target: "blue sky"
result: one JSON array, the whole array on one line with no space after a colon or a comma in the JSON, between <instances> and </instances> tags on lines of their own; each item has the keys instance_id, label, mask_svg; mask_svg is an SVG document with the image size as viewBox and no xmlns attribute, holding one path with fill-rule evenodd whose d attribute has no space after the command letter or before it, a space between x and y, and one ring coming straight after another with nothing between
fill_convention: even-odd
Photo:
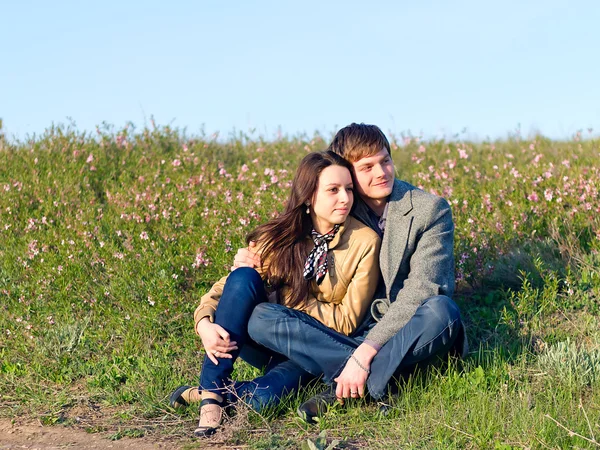
<instances>
[{"instance_id":1,"label":"blue sky","mask_svg":"<svg viewBox=\"0 0 600 450\"><path fill-rule=\"evenodd\" d=\"M189 133L220 131L221 136L254 128L265 137L273 137L278 127L287 134L318 131L329 133L353 121L379 124L386 131L447 138L465 129L471 138L503 137L520 127L524 136L537 131L551 137L569 137L579 129L600 131L600 4L597 0L445 1L239 1L105 1L100 2L19 0L1 5L0 50L0 116L4 121L4 133L13 138L41 132L52 123L74 121L79 129L92 130L104 121L121 128L128 120L141 127L153 116L158 124L186 127Z\"/></svg>"}]
</instances>

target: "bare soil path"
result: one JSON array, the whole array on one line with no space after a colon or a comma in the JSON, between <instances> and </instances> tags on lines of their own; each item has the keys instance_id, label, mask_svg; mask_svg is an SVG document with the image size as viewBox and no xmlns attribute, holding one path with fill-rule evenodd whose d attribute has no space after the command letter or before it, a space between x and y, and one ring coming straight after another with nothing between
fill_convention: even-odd
<instances>
[{"instance_id":1,"label":"bare soil path","mask_svg":"<svg viewBox=\"0 0 600 450\"><path fill-rule=\"evenodd\" d=\"M138 438L124 437L118 440L110 440L111 433L89 433L82 429L74 427L57 425L53 426L44 426L38 423L31 422L25 423L14 423L8 419L0 419L0 450L11 449L78 449L89 450L93 449L134 450L154 450L158 449L167 450L178 449L187 443L177 440L169 440L152 436L146 436Z\"/></svg>"}]
</instances>

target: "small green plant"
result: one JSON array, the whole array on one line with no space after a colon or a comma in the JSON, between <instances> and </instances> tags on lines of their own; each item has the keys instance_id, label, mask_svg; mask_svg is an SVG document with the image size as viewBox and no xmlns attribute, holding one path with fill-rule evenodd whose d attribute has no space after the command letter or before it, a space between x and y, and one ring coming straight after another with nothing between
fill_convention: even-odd
<instances>
[{"instance_id":1,"label":"small green plant","mask_svg":"<svg viewBox=\"0 0 600 450\"><path fill-rule=\"evenodd\" d=\"M134 438L140 438L144 436L145 435L145 431L141 429L132 428L130 429L120 430L110 436L109 439L113 441L119 440L125 437Z\"/></svg>"},{"instance_id":2,"label":"small green plant","mask_svg":"<svg viewBox=\"0 0 600 450\"><path fill-rule=\"evenodd\" d=\"M538 364L540 369L549 373L555 377L557 381L580 386L592 385L600 381L600 349L594 349L588 350L574 343L569 339L551 346L542 354L538 357Z\"/></svg>"},{"instance_id":3,"label":"small green plant","mask_svg":"<svg viewBox=\"0 0 600 450\"><path fill-rule=\"evenodd\" d=\"M334 440L327 445L327 433L324 429L318 436L318 437L313 440L309 438L303 443L301 449L304 450L333 450L340 444L340 440Z\"/></svg>"}]
</instances>

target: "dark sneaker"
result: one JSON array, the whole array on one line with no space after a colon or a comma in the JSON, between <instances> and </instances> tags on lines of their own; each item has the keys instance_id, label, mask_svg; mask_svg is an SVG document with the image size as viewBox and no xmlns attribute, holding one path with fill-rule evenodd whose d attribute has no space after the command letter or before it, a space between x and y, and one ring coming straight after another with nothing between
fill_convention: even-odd
<instances>
[{"instance_id":1,"label":"dark sneaker","mask_svg":"<svg viewBox=\"0 0 600 450\"><path fill-rule=\"evenodd\" d=\"M392 412L393 408L393 407L390 403L384 402L379 402L378 405L378 412L381 417L386 417Z\"/></svg>"},{"instance_id":2,"label":"dark sneaker","mask_svg":"<svg viewBox=\"0 0 600 450\"><path fill-rule=\"evenodd\" d=\"M298 415L306 422L310 424L316 424L315 418L322 415L331 407L336 404L337 400L335 390L335 386L330 386L322 392L312 397L299 406L297 410Z\"/></svg>"},{"instance_id":3,"label":"dark sneaker","mask_svg":"<svg viewBox=\"0 0 600 450\"><path fill-rule=\"evenodd\" d=\"M180 386L172 393L169 399L169 403L172 408L176 409L180 409L188 406L192 403L196 403L202 400L197 386L193 387L187 386Z\"/></svg>"}]
</instances>

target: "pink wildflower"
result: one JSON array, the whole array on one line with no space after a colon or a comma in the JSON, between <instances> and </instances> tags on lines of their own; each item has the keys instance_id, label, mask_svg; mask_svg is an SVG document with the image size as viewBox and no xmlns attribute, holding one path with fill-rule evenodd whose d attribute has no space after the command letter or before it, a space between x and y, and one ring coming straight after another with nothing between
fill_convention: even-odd
<instances>
[{"instance_id":1,"label":"pink wildflower","mask_svg":"<svg viewBox=\"0 0 600 450\"><path fill-rule=\"evenodd\" d=\"M192 268L200 268L200 266L207 266L211 263L210 262L206 257L205 253L203 251L199 251L196 255L194 263L192 264Z\"/></svg>"}]
</instances>

